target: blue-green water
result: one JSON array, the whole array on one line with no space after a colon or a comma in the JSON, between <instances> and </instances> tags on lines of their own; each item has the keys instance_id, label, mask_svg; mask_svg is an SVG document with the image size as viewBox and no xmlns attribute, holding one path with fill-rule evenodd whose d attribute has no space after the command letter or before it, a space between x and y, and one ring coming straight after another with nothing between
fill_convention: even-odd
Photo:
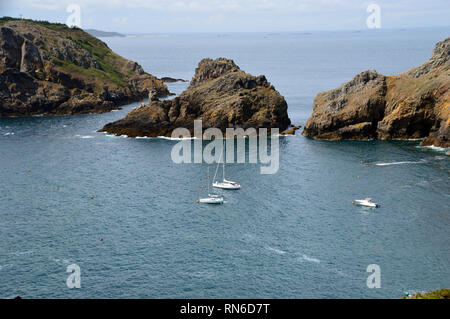
<instances>
[{"instance_id":1,"label":"blue-green water","mask_svg":"<svg viewBox=\"0 0 450 319\"><path fill-rule=\"evenodd\" d=\"M173 164L169 154L176 142L163 139L132 139L96 133L104 124L123 117L136 103L107 114L0 119L0 297L97 297L202 298L219 297L330 298L334 297L397 298L408 292L450 287L450 213L449 158L445 152L418 147L418 141L393 141L345 142L317 141L298 135L280 139L280 169L276 175L260 175L258 164L229 164L226 175L244 185L240 191L223 193L227 203L214 207L195 204L206 169L206 164ZM171 35L158 38L114 38L104 39L113 50L142 64L147 71L156 75L190 79L199 60L204 57L230 57L246 72L265 75L287 99L290 117L295 124L303 125L312 110L312 101L316 93L333 88L364 69L374 69L385 74L399 73L428 59L435 42L449 36L446 29L423 29L405 31L347 32L296 34ZM74 262L81 267L81 289L68 289L66 267ZM381 289L369 289L366 284L368 264L378 264L381 269ZM376 210L352 206L352 200L370 196L382 206ZM181 92L188 84L176 83L169 86L172 91Z\"/></svg>"}]
</instances>

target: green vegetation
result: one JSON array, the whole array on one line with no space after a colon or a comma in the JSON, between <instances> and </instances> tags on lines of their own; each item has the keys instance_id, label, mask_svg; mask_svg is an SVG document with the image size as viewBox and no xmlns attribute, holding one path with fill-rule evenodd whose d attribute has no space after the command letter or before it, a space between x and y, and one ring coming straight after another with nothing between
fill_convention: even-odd
<instances>
[{"instance_id":1,"label":"green vegetation","mask_svg":"<svg viewBox=\"0 0 450 319\"><path fill-rule=\"evenodd\" d=\"M56 30L75 29L82 30L76 27L69 28L66 24L51 22L43 20L37 20L25 19L9 17L4 16L0 18L0 25L2 25L6 23L6 22L15 21L23 21L35 23L42 26L52 29Z\"/></svg>"},{"instance_id":2,"label":"green vegetation","mask_svg":"<svg viewBox=\"0 0 450 319\"><path fill-rule=\"evenodd\" d=\"M450 299L450 289L442 289L438 290L429 292L419 293L409 296L404 296L403 299Z\"/></svg>"},{"instance_id":3,"label":"green vegetation","mask_svg":"<svg viewBox=\"0 0 450 319\"><path fill-rule=\"evenodd\" d=\"M124 62L119 61L120 58L112 53L112 52L104 43L97 39L83 32L82 37L78 34L76 34L66 37L91 53L99 64L103 72L98 70L94 68L90 74L95 74L99 72L102 72L105 78L107 78L111 80L118 85L128 85L125 78L125 75L117 71L117 67L121 65ZM93 43L92 39L95 39L97 43ZM93 38L91 39L85 39L87 38Z\"/></svg>"},{"instance_id":4,"label":"green vegetation","mask_svg":"<svg viewBox=\"0 0 450 319\"><path fill-rule=\"evenodd\" d=\"M84 68L78 65L77 61L64 61L52 56L52 61L66 71L81 74L96 79L100 79L112 82L119 86L128 86L127 77L134 75L128 72L125 74L120 71L126 61L123 58L115 54L109 49L105 43L85 32L81 29L76 27L69 28L66 24L43 21L38 21L27 19L23 19L8 17L2 17L0 20L0 27L6 23L13 21L37 24L38 25L58 32L62 38L66 38L91 53L100 66L101 70L93 68ZM52 42L54 46L58 46L58 42L59 37L54 37L53 34L47 34L47 40Z\"/></svg>"},{"instance_id":5,"label":"green vegetation","mask_svg":"<svg viewBox=\"0 0 450 319\"><path fill-rule=\"evenodd\" d=\"M105 71L93 68L85 68L78 66L75 62L70 62L54 58L53 61L56 65L60 67L64 70L69 73L76 73L88 76L93 78L98 79L108 80L113 82L119 86L130 86L125 80L121 74L115 71L113 72L105 72Z\"/></svg>"}]
</instances>

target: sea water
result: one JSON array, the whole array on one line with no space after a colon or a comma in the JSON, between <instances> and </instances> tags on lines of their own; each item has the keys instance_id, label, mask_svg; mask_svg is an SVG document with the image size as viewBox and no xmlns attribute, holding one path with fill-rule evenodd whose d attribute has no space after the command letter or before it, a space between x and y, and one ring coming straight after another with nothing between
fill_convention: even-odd
<instances>
[{"instance_id":1,"label":"sea water","mask_svg":"<svg viewBox=\"0 0 450 319\"><path fill-rule=\"evenodd\" d=\"M0 297L72 298L399 298L406 292L427 291L450 286L450 188L449 184L450 162L445 150L419 147L419 141L318 141L298 135L280 138L280 165L277 174L261 176L259 164L227 164L227 178L242 184L240 191L216 191L225 197L225 205L211 206L196 204L206 173L207 164L174 164L170 156L172 148L178 142L165 139L132 139L95 132L107 123L121 118L140 103L133 103L118 111L104 114L0 119ZM159 37L102 38L116 52L141 64L146 71L159 77L166 76L190 80L201 58L231 57L246 72L256 75L263 74L287 100L291 122L302 126L311 114L313 98L317 93L334 88L366 69L374 69L385 75L396 74L427 61L435 44L449 35L448 28L346 32L191 34L170 34ZM68 289L66 267L76 263L81 269L81 289ZM380 266L381 288L368 289L366 268L373 264ZM352 200L370 197L382 207L373 209L352 205ZM168 88L175 93L181 93L189 83L172 83Z\"/></svg>"}]
</instances>

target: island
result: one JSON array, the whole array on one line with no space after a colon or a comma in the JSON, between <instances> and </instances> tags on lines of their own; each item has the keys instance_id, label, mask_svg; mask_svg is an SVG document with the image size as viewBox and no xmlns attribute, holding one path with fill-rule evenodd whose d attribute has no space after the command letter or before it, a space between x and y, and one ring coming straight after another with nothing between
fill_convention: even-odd
<instances>
[{"instance_id":1,"label":"island","mask_svg":"<svg viewBox=\"0 0 450 319\"><path fill-rule=\"evenodd\" d=\"M320 93L314 98L312 115L307 121L302 135L322 139L351 139L355 140L374 139L422 139L421 145L432 145L445 148L450 147L450 53L450 37L437 43L429 60L423 64L399 75L389 76L382 75L373 70L368 70L357 75L350 81L331 91Z\"/></svg>"},{"instance_id":2,"label":"island","mask_svg":"<svg viewBox=\"0 0 450 319\"><path fill-rule=\"evenodd\" d=\"M200 61L188 88L178 96L172 99L160 101L156 98L151 97L149 103L135 109L124 118L106 125L99 131L117 135L126 135L130 137L146 136L148 137L171 136L172 131L178 128L186 128L193 134L194 120L202 120L203 129L213 127L225 132L227 128L278 128L280 132L286 130L291 124L287 111L288 106L284 98L267 80L264 75L254 76L244 72L231 59L221 58L213 60L208 58Z\"/></svg>"},{"instance_id":3,"label":"island","mask_svg":"<svg viewBox=\"0 0 450 319\"><path fill-rule=\"evenodd\" d=\"M70 28L64 24L41 21L25 20L4 17L0 19L0 117L5 117L44 114L45 115L62 114L99 113L111 111L121 105L141 100L151 93L159 97L170 95L166 85L153 75L146 73L138 63L126 59L113 52L105 43L82 30L78 28Z\"/></svg>"}]
</instances>

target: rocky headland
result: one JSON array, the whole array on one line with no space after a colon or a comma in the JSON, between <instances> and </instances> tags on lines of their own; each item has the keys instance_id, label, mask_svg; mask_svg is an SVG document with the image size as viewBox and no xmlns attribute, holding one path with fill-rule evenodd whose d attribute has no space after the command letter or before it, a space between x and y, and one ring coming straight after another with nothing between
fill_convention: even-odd
<instances>
[{"instance_id":1,"label":"rocky headland","mask_svg":"<svg viewBox=\"0 0 450 319\"><path fill-rule=\"evenodd\" d=\"M63 24L51 23L44 21L21 20L10 18L0 18L0 117L42 114L73 114L95 112L106 112L116 108L120 105L143 99L151 92L160 97L169 95L167 86L154 76L145 72L141 66L114 53L105 43L80 29L70 28Z\"/></svg>"},{"instance_id":2,"label":"rocky headland","mask_svg":"<svg viewBox=\"0 0 450 319\"><path fill-rule=\"evenodd\" d=\"M314 100L313 115L308 119L302 135L323 139L416 139L423 138L422 145L432 145L446 148L450 146L450 37L437 43L433 51L431 59L421 65L401 74L393 76L384 76L372 70L366 71L357 75L350 81L333 90L317 94Z\"/></svg>"},{"instance_id":3,"label":"rocky headland","mask_svg":"<svg viewBox=\"0 0 450 319\"><path fill-rule=\"evenodd\" d=\"M169 83L182 82L189 82L186 80L177 78L167 77L164 77L160 78L161 81L165 83Z\"/></svg>"},{"instance_id":4,"label":"rocky headland","mask_svg":"<svg viewBox=\"0 0 450 319\"><path fill-rule=\"evenodd\" d=\"M290 121L287 111L287 104L285 100L267 80L264 75L256 76L245 73L231 60L223 58L213 59L203 59L198 66L188 88L178 96L170 100L151 99L150 103L133 110L124 118L115 122L107 124L101 131L117 135L126 135L130 137L145 136L151 137L162 136L170 136L173 130L180 127L187 128L193 134L194 120L202 120L203 128L215 127L225 132L226 128L279 128L280 133L289 127Z\"/></svg>"}]
</instances>

